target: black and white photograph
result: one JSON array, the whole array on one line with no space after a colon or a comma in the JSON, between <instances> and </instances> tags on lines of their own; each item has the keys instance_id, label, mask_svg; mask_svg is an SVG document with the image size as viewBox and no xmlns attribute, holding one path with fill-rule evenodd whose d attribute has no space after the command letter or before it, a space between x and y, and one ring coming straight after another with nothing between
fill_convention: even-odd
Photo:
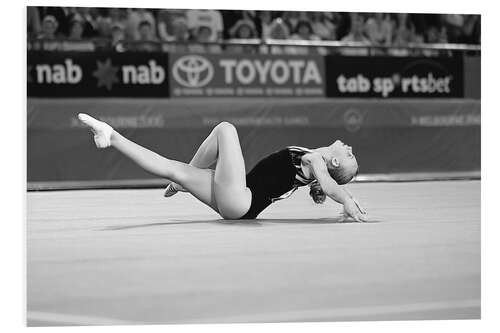
<instances>
[{"instance_id":1,"label":"black and white photograph","mask_svg":"<svg viewBox=\"0 0 500 333\"><path fill-rule=\"evenodd\" d=\"M327 10L267 9L247 4L248 9L191 7L179 2L165 2L165 8L143 6L68 7L61 1L59 5L25 5L26 57L25 325L29 327L78 326L454 320L481 320L481 302L481 11L465 12L366 11L340 11L332 1Z\"/></svg>"}]
</instances>

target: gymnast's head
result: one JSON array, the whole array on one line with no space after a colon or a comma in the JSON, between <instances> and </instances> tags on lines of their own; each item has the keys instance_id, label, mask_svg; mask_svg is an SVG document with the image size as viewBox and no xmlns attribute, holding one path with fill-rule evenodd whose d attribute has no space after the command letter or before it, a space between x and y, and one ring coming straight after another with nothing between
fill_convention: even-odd
<instances>
[{"instance_id":1,"label":"gymnast's head","mask_svg":"<svg viewBox=\"0 0 500 333\"><path fill-rule=\"evenodd\" d=\"M328 171L332 178L340 185L346 184L352 180L357 174L359 169L357 161L352 151L352 147L345 144L339 140L338 139L328 147L329 157L327 161L327 165Z\"/></svg>"}]
</instances>

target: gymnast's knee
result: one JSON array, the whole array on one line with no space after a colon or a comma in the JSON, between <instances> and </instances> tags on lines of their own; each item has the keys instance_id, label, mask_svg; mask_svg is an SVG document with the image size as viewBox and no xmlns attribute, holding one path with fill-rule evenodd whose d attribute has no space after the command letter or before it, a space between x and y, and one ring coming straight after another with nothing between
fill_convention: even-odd
<instances>
[{"instance_id":1,"label":"gymnast's knee","mask_svg":"<svg viewBox=\"0 0 500 333\"><path fill-rule=\"evenodd\" d=\"M226 121L223 121L218 124L215 129L220 133L237 133L236 127L231 123Z\"/></svg>"}]
</instances>

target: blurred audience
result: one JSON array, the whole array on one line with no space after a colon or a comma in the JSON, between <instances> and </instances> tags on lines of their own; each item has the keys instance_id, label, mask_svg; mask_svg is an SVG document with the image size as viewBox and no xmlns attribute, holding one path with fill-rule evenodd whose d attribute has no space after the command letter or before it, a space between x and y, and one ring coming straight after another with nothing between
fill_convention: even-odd
<instances>
[{"instance_id":1,"label":"blurred audience","mask_svg":"<svg viewBox=\"0 0 500 333\"><path fill-rule=\"evenodd\" d=\"M311 23L312 28L315 35L324 40L337 40L337 27L332 20L333 16L331 13L319 12L310 12L308 16Z\"/></svg>"},{"instance_id":2,"label":"blurred audience","mask_svg":"<svg viewBox=\"0 0 500 333\"><path fill-rule=\"evenodd\" d=\"M364 19L362 15L355 13L350 13L350 19L351 23L349 33L341 39L344 42L354 42L358 44L369 46L372 44L369 39L365 36L364 31ZM365 56L369 54L368 48L360 47L356 47L354 48L341 48L340 53L344 55L359 56Z\"/></svg>"},{"instance_id":3,"label":"blurred audience","mask_svg":"<svg viewBox=\"0 0 500 333\"><path fill-rule=\"evenodd\" d=\"M197 36L197 39L201 38L211 42L215 42L221 40L223 32L224 26L221 13L216 10L193 10L191 9L186 11L186 15L188 27L193 34ZM200 32L202 35L207 32L211 33L207 36L200 36Z\"/></svg>"},{"instance_id":4,"label":"blurred audience","mask_svg":"<svg viewBox=\"0 0 500 333\"><path fill-rule=\"evenodd\" d=\"M107 45L124 50L124 45L144 44L144 46L132 48L146 51L158 49L160 42L164 42L162 49L169 51L193 50L197 52L221 52L221 45L215 44L226 39L239 39L316 40L352 42L381 47L372 49L373 54L407 55L409 52L407 46L416 43L455 43L480 44L480 15L440 14L335 13L323 12L230 10L226 11L211 10L153 9L140 8L134 9L111 8L67 7L27 7L27 28L28 38L54 42L48 46L52 49L59 49L55 46L59 40L64 39L69 43L84 45L84 40ZM258 49L273 54L287 53L304 54L315 50L300 46L261 45L263 46L227 45L227 49L236 52L253 52ZM368 48L339 48L340 53L362 55L368 53ZM320 54L327 51L323 48L315 48ZM435 54L423 50L422 54ZM391 47L386 53L385 47Z\"/></svg>"},{"instance_id":5,"label":"blurred audience","mask_svg":"<svg viewBox=\"0 0 500 333\"><path fill-rule=\"evenodd\" d=\"M39 11L36 7L32 7L28 6L27 9L27 32L28 38L34 38L38 37L41 31L41 26L42 24Z\"/></svg>"},{"instance_id":6,"label":"blurred audience","mask_svg":"<svg viewBox=\"0 0 500 333\"><path fill-rule=\"evenodd\" d=\"M123 44L125 40L125 29L124 24L123 24L119 22L114 22L111 27L111 45L113 49L114 50L118 52L123 52L126 50Z\"/></svg>"},{"instance_id":7,"label":"blurred audience","mask_svg":"<svg viewBox=\"0 0 500 333\"><path fill-rule=\"evenodd\" d=\"M69 33L68 38L71 40L82 40L83 36L84 27L84 23L80 17L76 17L71 20L69 28Z\"/></svg>"},{"instance_id":8,"label":"blurred audience","mask_svg":"<svg viewBox=\"0 0 500 333\"><path fill-rule=\"evenodd\" d=\"M389 46L392 44L392 40L393 26L389 14L379 13L375 13L374 15L366 20L365 27L365 31L368 38L373 45L378 45Z\"/></svg>"},{"instance_id":9,"label":"blurred audience","mask_svg":"<svg viewBox=\"0 0 500 333\"><path fill-rule=\"evenodd\" d=\"M282 18L275 18L271 23L269 27L269 39L273 40L284 40L289 39L290 33L289 27ZM275 54L281 54L285 53L286 47L278 45L262 45L260 49L260 53Z\"/></svg>"},{"instance_id":10,"label":"blurred audience","mask_svg":"<svg viewBox=\"0 0 500 333\"><path fill-rule=\"evenodd\" d=\"M190 40L190 36L186 18L182 16L178 16L173 18L170 29L172 35L168 35L169 41L170 43L164 45L163 50L166 52L186 52L190 49L188 47L188 43Z\"/></svg>"},{"instance_id":11,"label":"blurred audience","mask_svg":"<svg viewBox=\"0 0 500 333\"><path fill-rule=\"evenodd\" d=\"M257 39L258 37L257 31L254 22L248 18L243 18L236 22L234 26L229 29L229 35L232 40L240 40ZM253 53L256 51L256 47L252 45L228 45L227 50L231 52L244 53Z\"/></svg>"},{"instance_id":12,"label":"blurred audience","mask_svg":"<svg viewBox=\"0 0 500 333\"><path fill-rule=\"evenodd\" d=\"M270 38L271 25L273 20L272 15L270 11L259 11L257 14L258 23L257 25L257 29L260 33L260 37L264 40Z\"/></svg>"},{"instance_id":13,"label":"blurred audience","mask_svg":"<svg viewBox=\"0 0 500 333\"><path fill-rule=\"evenodd\" d=\"M405 47L412 43L419 43L423 42L423 36L417 35L416 31L415 26L408 18L408 14L404 13L397 13L393 36L393 40L391 46L395 47L388 51L391 55L398 56L405 56L409 54L409 50Z\"/></svg>"},{"instance_id":14,"label":"blurred audience","mask_svg":"<svg viewBox=\"0 0 500 333\"><path fill-rule=\"evenodd\" d=\"M296 25L294 34L291 35L290 40L301 40L316 41L321 39L318 36L314 34L313 28L311 24L308 20L299 20ZM321 53L326 53L326 50L323 48L313 48L305 46L290 46L286 48L287 54L299 54L303 55L308 54L315 51Z\"/></svg>"},{"instance_id":15,"label":"blurred audience","mask_svg":"<svg viewBox=\"0 0 500 333\"><path fill-rule=\"evenodd\" d=\"M160 50L160 46L159 41L156 35L152 25L149 20L144 20L139 23L138 28L138 37L137 41L142 43L135 44L135 48L140 51L147 51L151 52Z\"/></svg>"},{"instance_id":16,"label":"blurred audience","mask_svg":"<svg viewBox=\"0 0 500 333\"><path fill-rule=\"evenodd\" d=\"M143 8L137 9L128 9L128 11L125 28L125 34L127 40L136 40L136 41L141 39L140 25L143 21L149 23L149 27L153 30L153 27L156 27L156 21L154 16L151 11Z\"/></svg>"},{"instance_id":17,"label":"blurred audience","mask_svg":"<svg viewBox=\"0 0 500 333\"><path fill-rule=\"evenodd\" d=\"M180 20L182 20L187 29L187 21L186 17L185 10L167 10L161 9L163 10L159 10L157 17L157 25L158 34L159 38L163 41L172 41L176 39L174 29L175 29L174 24ZM189 33L186 28L186 33L190 34Z\"/></svg>"},{"instance_id":18,"label":"blurred audience","mask_svg":"<svg viewBox=\"0 0 500 333\"><path fill-rule=\"evenodd\" d=\"M55 39L56 37L56 33L58 26L58 22L55 18L55 17L51 15L46 15L43 19L41 27L41 32L37 37L37 38L42 39Z\"/></svg>"},{"instance_id":19,"label":"blurred audience","mask_svg":"<svg viewBox=\"0 0 500 333\"><path fill-rule=\"evenodd\" d=\"M111 38L112 34L112 27L117 24L124 28L127 22L127 13L125 9L119 8L109 8L108 12L102 13L96 18L96 23L99 33L99 35L106 38Z\"/></svg>"},{"instance_id":20,"label":"blurred audience","mask_svg":"<svg viewBox=\"0 0 500 333\"><path fill-rule=\"evenodd\" d=\"M284 11L281 17L288 26L290 32L291 31L295 31L300 20L307 20L307 16L305 12L291 11Z\"/></svg>"},{"instance_id":21,"label":"blurred audience","mask_svg":"<svg viewBox=\"0 0 500 333\"><path fill-rule=\"evenodd\" d=\"M188 46L190 52L199 53L220 53L222 50L220 44L213 44L215 41L213 39L214 34L211 26L205 25L200 25L193 31L193 35L192 42Z\"/></svg>"}]
</instances>

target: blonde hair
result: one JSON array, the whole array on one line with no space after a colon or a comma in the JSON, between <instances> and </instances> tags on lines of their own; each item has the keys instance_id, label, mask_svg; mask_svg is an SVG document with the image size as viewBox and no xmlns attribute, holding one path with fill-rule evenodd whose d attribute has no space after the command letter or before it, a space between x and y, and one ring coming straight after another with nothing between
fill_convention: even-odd
<instances>
[{"instance_id":1,"label":"blonde hair","mask_svg":"<svg viewBox=\"0 0 500 333\"><path fill-rule=\"evenodd\" d=\"M358 174L359 170L359 166L358 164L356 171L353 173L348 172L344 167L340 166L336 168L332 169L328 168L328 171L330 175L339 185L343 185L348 183Z\"/></svg>"}]
</instances>

